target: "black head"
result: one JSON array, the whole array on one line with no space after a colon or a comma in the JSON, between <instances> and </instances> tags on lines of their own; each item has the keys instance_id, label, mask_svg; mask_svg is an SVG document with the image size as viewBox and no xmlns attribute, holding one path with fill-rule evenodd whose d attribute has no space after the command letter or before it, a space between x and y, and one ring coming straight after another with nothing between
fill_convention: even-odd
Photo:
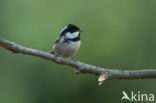
<instances>
[{"instance_id":1,"label":"black head","mask_svg":"<svg viewBox=\"0 0 156 103\"><path fill-rule=\"evenodd\" d=\"M81 32L81 31L77 26L72 24L68 24L67 26L63 28L63 29L60 33L61 36L65 35L67 32L73 33L76 32Z\"/></svg>"}]
</instances>

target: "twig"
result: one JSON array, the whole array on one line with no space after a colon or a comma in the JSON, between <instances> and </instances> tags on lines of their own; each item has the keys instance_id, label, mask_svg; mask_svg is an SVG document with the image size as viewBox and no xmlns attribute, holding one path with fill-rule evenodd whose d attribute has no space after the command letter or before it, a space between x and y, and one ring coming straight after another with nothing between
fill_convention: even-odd
<instances>
[{"instance_id":1,"label":"twig","mask_svg":"<svg viewBox=\"0 0 156 103\"><path fill-rule=\"evenodd\" d=\"M155 69L139 70L126 70L108 69L99 67L91 65L81 62L73 60L71 60L58 56L53 55L46 52L34 49L24 47L15 43L9 41L4 39L0 38L0 46L9 50L13 52L14 53L20 53L29 55L39 57L45 59L50 60L59 64L62 64L74 67L75 69L76 67L76 73L88 73L93 74L100 75L99 82L103 82L104 80L115 79L137 79L152 78L156 78L156 71Z\"/></svg>"}]
</instances>

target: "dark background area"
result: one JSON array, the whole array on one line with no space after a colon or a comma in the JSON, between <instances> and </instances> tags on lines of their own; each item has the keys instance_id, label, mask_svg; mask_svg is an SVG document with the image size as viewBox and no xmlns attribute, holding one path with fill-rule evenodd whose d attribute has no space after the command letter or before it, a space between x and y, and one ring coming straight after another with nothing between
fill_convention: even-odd
<instances>
[{"instance_id":1,"label":"dark background area","mask_svg":"<svg viewBox=\"0 0 156 103\"><path fill-rule=\"evenodd\" d=\"M24 46L45 51L51 50L53 43L56 39L61 29L65 26L70 23L78 25L84 31L81 35L82 43L81 48L74 58L80 61L105 68L125 70L128 69L134 70L139 69L152 69L156 68L156 0L64 0L0 0L0 37L13 41ZM15 54L0 47L0 103L74 103L117 103L121 102L122 92L124 89L128 94L131 91L145 93L151 93L156 94L156 80L152 79L136 80L112 80L104 82L101 86L98 87L97 76L89 74L85 74L75 75L72 67L61 65L39 58L31 56L19 54Z\"/></svg>"}]
</instances>

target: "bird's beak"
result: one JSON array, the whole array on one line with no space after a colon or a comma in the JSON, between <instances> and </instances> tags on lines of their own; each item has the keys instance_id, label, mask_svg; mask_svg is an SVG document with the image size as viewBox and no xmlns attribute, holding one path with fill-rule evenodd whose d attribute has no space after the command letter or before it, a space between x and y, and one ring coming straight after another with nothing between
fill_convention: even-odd
<instances>
[{"instance_id":1,"label":"bird's beak","mask_svg":"<svg viewBox=\"0 0 156 103\"><path fill-rule=\"evenodd\" d=\"M80 30L80 32L83 32L85 30Z\"/></svg>"}]
</instances>

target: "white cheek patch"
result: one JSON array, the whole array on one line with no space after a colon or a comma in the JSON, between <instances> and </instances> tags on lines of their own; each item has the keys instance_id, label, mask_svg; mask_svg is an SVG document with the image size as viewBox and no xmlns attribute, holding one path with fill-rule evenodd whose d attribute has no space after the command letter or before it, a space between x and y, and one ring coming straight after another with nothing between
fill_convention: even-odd
<instances>
[{"instance_id":1,"label":"white cheek patch","mask_svg":"<svg viewBox=\"0 0 156 103\"><path fill-rule=\"evenodd\" d=\"M70 38L70 39L78 37L79 33L80 32L72 32L74 33L67 32L65 36L68 38Z\"/></svg>"},{"instance_id":2,"label":"white cheek patch","mask_svg":"<svg viewBox=\"0 0 156 103\"><path fill-rule=\"evenodd\" d=\"M61 33L68 27L66 26L59 32Z\"/></svg>"}]
</instances>

